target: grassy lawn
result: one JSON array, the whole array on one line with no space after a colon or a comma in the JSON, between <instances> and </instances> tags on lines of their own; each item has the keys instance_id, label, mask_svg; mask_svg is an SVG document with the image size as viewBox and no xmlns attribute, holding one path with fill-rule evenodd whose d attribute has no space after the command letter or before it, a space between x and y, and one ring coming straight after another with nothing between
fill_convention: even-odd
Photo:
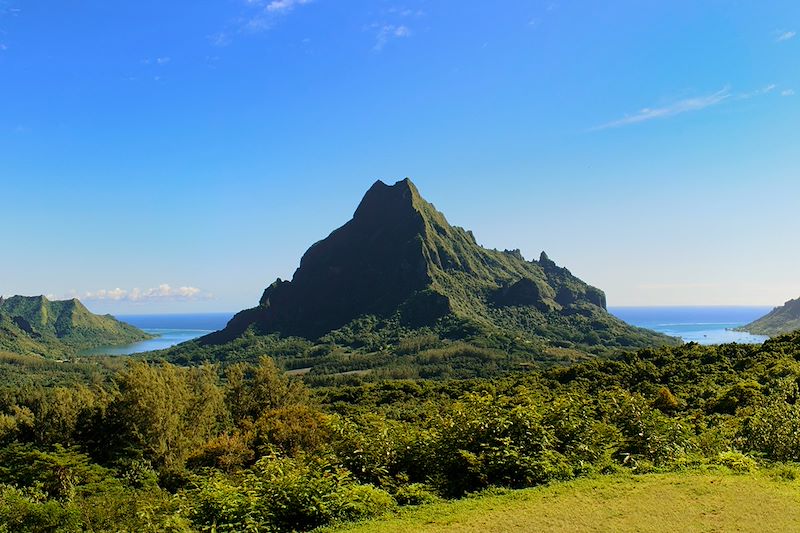
<instances>
[{"instance_id":1,"label":"grassy lawn","mask_svg":"<svg viewBox=\"0 0 800 533\"><path fill-rule=\"evenodd\" d=\"M633 476L611 476L580 480L543 487L475 497L455 502L434 504L406 510L391 518L348 526L327 531L384 533L397 532L649 532L745 532L800 531L800 482L775 479L766 474L738 475L723 473L674 473Z\"/></svg>"}]
</instances>

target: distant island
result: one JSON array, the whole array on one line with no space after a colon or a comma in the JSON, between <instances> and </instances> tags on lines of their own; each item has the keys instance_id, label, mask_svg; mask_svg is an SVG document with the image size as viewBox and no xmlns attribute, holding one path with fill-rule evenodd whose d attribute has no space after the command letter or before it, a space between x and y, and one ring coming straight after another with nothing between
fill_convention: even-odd
<instances>
[{"instance_id":1,"label":"distant island","mask_svg":"<svg viewBox=\"0 0 800 533\"><path fill-rule=\"evenodd\" d=\"M800 329L800 298L788 301L782 306L776 307L766 315L753 322L737 329L754 334L773 336L785 333L789 333Z\"/></svg>"},{"instance_id":2,"label":"distant island","mask_svg":"<svg viewBox=\"0 0 800 533\"><path fill-rule=\"evenodd\" d=\"M153 338L149 334L135 327L120 321L109 315L97 315L92 313L77 299L52 301L44 296L18 296L5 299L0 296L0 351L28 355L32 354L47 357L57 357L75 354L82 350L108 345L124 344Z\"/></svg>"}]
</instances>

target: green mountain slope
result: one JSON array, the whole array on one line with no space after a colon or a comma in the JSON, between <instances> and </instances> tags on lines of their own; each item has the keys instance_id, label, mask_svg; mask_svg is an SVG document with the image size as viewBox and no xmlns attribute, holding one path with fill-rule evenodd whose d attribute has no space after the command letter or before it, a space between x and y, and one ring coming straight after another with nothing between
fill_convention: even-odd
<instances>
[{"instance_id":1,"label":"green mountain slope","mask_svg":"<svg viewBox=\"0 0 800 533\"><path fill-rule=\"evenodd\" d=\"M6 352L11 353L30 354L59 356L64 354L64 350L66 347L57 342L51 343L42 339L38 339L22 330L15 319L0 311L0 353Z\"/></svg>"},{"instance_id":2,"label":"green mountain slope","mask_svg":"<svg viewBox=\"0 0 800 533\"><path fill-rule=\"evenodd\" d=\"M771 312L755 321L739 329L755 334L766 335L772 336L800 330L800 298L786 302L783 306L774 308Z\"/></svg>"},{"instance_id":3,"label":"green mountain slope","mask_svg":"<svg viewBox=\"0 0 800 533\"><path fill-rule=\"evenodd\" d=\"M9 351L19 353L37 353L41 355L60 355L83 349L106 345L123 344L151 338L148 334L130 325L119 321L109 315L94 315L78 300L51 301L43 296L28 297L22 296L14 296L7 299L0 299L0 346Z\"/></svg>"},{"instance_id":4,"label":"green mountain slope","mask_svg":"<svg viewBox=\"0 0 800 533\"><path fill-rule=\"evenodd\" d=\"M367 192L351 220L306 251L291 281L277 280L264 291L258 306L238 313L223 330L201 339L200 345L228 343L245 335L277 334L314 340L346 337L354 346L362 343L358 333L368 321L371 336L378 330L401 329L411 331L423 329L450 339L499 336L516 339L521 346L527 343L565 347L637 347L673 343L674 339L628 325L607 312L604 292L574 277L566 268L559 267L543 253L538 261L526 261L519 251L490 250L479 245L471 232L449 224L443 214L422 198L411 181L406 179L389 186L378 180Z\"/></svg>"}]
</instances>

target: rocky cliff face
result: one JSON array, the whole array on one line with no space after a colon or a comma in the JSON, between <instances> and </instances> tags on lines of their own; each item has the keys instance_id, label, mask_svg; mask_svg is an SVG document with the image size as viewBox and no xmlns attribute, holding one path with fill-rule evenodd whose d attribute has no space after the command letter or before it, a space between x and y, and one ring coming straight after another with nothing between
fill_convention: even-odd
<instances>
[{"instance_id":1,"label":"rocky cliff face","mask_svg":"<svg viewBox=\"0 0 800 533\"><path fill-rule=\"evenodd\" d=\"M219 343L234 339L249 330L258 334L272 333L316 339L361 317L369 315L394 320L407 327L434 326L446 316L472 324L484 329L501 328L541 337L558 338L558 330L573 328L578 337L594 328L606 330L608 339L633 332L632 328L606 313L605 293L575 277L565 268L558 266L543 253L538 261L526 261L519 250L501 251L480 247L471 232L449 224L444 216L422 198L414 184L407 178L390 186L379 180L368 190L351 220L311 247L304 255L291 281L276 280L264 291L258 306L238 313L225 329L202 339L206 343Z\"/></svg>"}]
</instances>

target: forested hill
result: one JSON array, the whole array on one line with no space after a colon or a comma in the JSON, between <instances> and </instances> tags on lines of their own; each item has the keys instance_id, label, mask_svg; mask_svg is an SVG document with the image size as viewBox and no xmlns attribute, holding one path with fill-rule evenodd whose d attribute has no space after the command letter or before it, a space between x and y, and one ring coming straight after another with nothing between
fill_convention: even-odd
<instances>
[{"instance_id":1,"label":"forested hill","mask_svg":"<svg viewBox=\"0 0 800 533\"><path fill-rule=\"evenodd\" d=\"M777 307L763 317L741 328L743 330L755 334L774 336L780 334L800 330L800 298L786 302L783 306Z\"/></svg>"},{"instance_id":2,"label":"forested hill","mask_svg":"<svg viewBox=\"0 0 800 533\"><path fill-rule=\"evenodd\" d=\"M390 343L407 331L421 330L449 339L512 337L520 345L572 347L638 347L674 343L674 339L628 325L607 312L604 292L582 281L541 253L539 260L526 260L518 250L502 251L480 247L471 231L450 225L444 216L422 197L411 180L405 179L390 186L378 180L367 192L351 220L306 251L291 281L276 280L264 291L258 306L238 313L223 330L203 338L200 344L223 344L246 335L278 334L316 340L344 331L354 345L366 344L365 340L378 336Z\"/></svg>"},{"instance_id":3,"label":"forested hill","mask_svg":"<svg viewBox=\"0 0 800 533\"><path fill-rule=\"evenodd\" d=\"M122 344L152 338L148 334L109 315L97 315L92 313L77 299L58 301L52 301L43 296L14 296L7 299L0 298L0 349L13 353L34 354L49 356L62 355L82 349L105 345Z\"/></svg>"}]
</instances>

